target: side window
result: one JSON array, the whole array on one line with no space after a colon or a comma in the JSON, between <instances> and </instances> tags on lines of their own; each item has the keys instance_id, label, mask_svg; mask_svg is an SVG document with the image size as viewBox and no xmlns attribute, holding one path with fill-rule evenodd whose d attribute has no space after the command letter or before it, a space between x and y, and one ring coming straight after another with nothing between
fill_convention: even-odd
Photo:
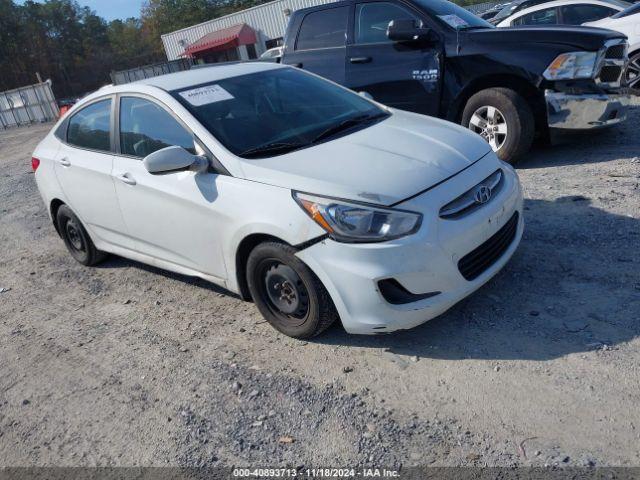
<instances>
[{"instance_id":1,"label":"side window","mask_svg":"<svg viewBox=\"0 0 640 480\"><path fill-rule=\"evenodd\" d=\"M67 133L67 143L78 147L109 152L111 149L110 132L111 106L111 98L91 104L76 113L69 119Z\"/></svg>"},{"instance_id":2,"label":"side window","mask_svg":"<svg viewBox=\"0 0 640 480\"><path fill-rule=\"evenodd\" d=\"M513 21L513 25L543 25L558 24L558 19L557 8L554 7L550 8L544 9L529 13L518 18Z\"/></svg>"},{"instance_id":3,"label":"side window","mask_svg":"<svg viewBox=\"0 0 640 480\"><path fill-rule=\"evenodd\" d=\"M346 42L346 36L348 16L348 7L337 7L310 13L305 16L301 25L296 44L296 50L303 50L344 46Z\"/></svg>"},{"instance_id":4,"label":"side window","mask_svg":"<svg viewBox=\"0 0 640 480\"><path fill-rule=\"evenodd\" d=\"M357 4L356 8L355 19L355 44L363 44L389 42L386 33L389 22L393 20L403 20L405 19L414 20L421 23L417 17L398 5L386 2L376 2L372 3Z\"/></svg>"},{"instance_id":5,"label":"side window","mask_svg":"<svg viewBox=\"0 0 640 480\"><path fill-rule=\"evenodd\" d=\"M122 97L120 105L120 141L121 153L138 157L144 157L156 151L169 146L180 146L191 152L195 153L193 136L176 120L165 110L155 103L138 97Z\"/></svg>"},{"instance_id":6,"label":"side window","mask_svg":"<svg viewBox=\"0 0 640 480\"><path fill-rule=\"evenodd\" d=\"M617 12L615 10L604 6L587 4L574 4L574 5L561 6L562 22L563 24L574 25L580 25L584 23L601 19L612 15Z\"/></svg>"}]
</instances>

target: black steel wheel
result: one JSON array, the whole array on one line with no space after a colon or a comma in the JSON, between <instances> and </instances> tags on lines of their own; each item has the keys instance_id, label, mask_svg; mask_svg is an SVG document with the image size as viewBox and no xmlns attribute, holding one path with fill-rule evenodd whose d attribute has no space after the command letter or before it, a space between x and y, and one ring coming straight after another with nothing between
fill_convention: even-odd
<instances>
[{"instance_id":1,"label":"black steel wheel","mask_svg":"<svg viewBox=\"0 0 640 480\"><path fill-rule=\"evenodd\" d=\"M331 325L338 316L330 296L318 278L302 261L295 256L296 250L288 245L275 242L267 242L256 246L249 256L246 270L248 286L252 297L261 313L272 326L284 334L296 338L309 338L319 334Z\"/></svg>"},{"instance_id":2,"label":"black steel wheel","mask_svg":"<svg viewBox=\"0 0 640 480\"><path fill-rule=\"evenodd\" d=\"M106 253L101 251L96 248L86 230L79 219L67 205L61 205L57 212L56 220L58 231L64 242L69 252L79 263L89 266L94 265L102 261L107 257Z\"/></svg>"}]
</instances>

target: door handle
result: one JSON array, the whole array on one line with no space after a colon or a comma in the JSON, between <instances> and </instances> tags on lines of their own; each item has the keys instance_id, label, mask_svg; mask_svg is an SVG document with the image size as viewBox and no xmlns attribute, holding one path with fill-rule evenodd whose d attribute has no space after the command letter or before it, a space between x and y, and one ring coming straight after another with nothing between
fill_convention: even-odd
<instances>
[{"instance_id":1,"label":"door handle","mask_svg":"<svg viewBox=\"0 0 640 480\"><path fill-rule=\"evenodd\" d=\"M68 167L72 165L66 157L65 158L59 159L59 164L65 167Z\"/></svg>"},{"instance_id":2,"label":"door handle","mask_svg":"<svg viewBox=\"0 0 640 480\"><path fill-rule=\"evenodd\" d=\"M132 177L130 173L123 173L125 174L118 175L117 178L124 183L128 185L136 185L136 180Z\"/></svg>"},{"instance_id":3,"label":"door handle","mask_svg":"<svg viewBox=\"0 0 640 480\"><path fill-rule=\"evenodd\" d=\"M364 56L365 57L351 57L350 59L350 63L354 64L358 64L358 63L362 64L363 63L367 63L371 62L372 59L373 58Z\"/></svg>"}]
</instances>

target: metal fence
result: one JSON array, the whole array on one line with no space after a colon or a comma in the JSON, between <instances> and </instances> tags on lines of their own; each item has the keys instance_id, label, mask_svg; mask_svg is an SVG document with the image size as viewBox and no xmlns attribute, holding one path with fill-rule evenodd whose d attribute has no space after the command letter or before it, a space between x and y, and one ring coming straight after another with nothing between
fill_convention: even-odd
<instances>
[{"instance_id":1,"label":"metal fence","mask_svg":"<svg viewBox=\"0 0 640 480\"><path fill-rule=\"evenodd\" d=\"M118 85L153 77L165 74L177 72L190 69L193 64L193 60L189 57L180 59L143 66L121 71L115 71L111 73L112 84Z\"/></svg>"},{"instance_id":2,"label":"metal fence","mask_svg":"<svg viewBox=\"0 0 640 480\"><path fill-rule=\"evenodd\" d=\"M44 82L3 92L0 92L0 123L3 129L15 126L26 125L37 123L41 123L57 119L59 115L59 111L56 100L51 88L51 81Z\"/></svg>"}]
</instances>

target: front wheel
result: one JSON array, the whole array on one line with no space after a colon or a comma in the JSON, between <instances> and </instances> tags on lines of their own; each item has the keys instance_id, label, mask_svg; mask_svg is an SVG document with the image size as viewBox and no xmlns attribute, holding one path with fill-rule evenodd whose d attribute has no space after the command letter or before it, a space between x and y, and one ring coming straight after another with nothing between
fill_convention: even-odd
<instances>
[{"instance_id":1,"label":"front wheel","mask_svg":"<svg viewBox=\"0 0 640 480\"><path fill-rule=\"evenodd\" d=\"M461 124L483 137L490 145L499 158L513 164L521 156L529 150L533 142L535 130L534 116L525 99L516 92L506 88L491 88L478 92L470 97L463 111Z\"/></svg>"},{"instance_id":2,"label":"front wheel","mask_svg":"<svg viewBox=\"0 0 640 480\"><path fill-rule=\"evenodd\" d=\"M335 307L326 289L312 271L299 259L295 256L296 250L291 246L275 242L267 242L256 246L249 256L246 270L248 287L254 302L263 316L274 328L288 336L301 339L316 336L330 326L338 317Z\"/></svg>"}]
</instances>

